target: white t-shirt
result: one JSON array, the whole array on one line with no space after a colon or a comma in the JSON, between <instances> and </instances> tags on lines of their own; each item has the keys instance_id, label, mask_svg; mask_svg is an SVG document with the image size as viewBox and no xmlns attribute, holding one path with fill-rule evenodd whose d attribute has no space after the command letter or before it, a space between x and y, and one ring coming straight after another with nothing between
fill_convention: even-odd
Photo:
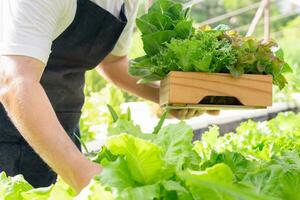
<instances>
[{"instance_id":1,"label":"white t-shirt","mask_svg":"<svg viewBox=\"0 0 300 200\"><path fill-rule=\"evenodd\" d=\"M46 64L48 60L51 49L52 42L69 26L75 17L77 6L77 0L0 0L0 55L21 55L35 58ZM118 56L122 56L127 55L131 44L131 39L137 13L139 0L90 0L118 17L123 3L125 3L126 15L128 19L128 23L125 28L111 54Z\"/></svg>"}]
</instances>

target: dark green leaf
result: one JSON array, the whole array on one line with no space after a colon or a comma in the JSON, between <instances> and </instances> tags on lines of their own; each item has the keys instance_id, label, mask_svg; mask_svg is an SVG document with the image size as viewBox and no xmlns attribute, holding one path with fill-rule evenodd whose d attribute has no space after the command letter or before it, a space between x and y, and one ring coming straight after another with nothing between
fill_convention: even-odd
<instances>
[{"instance_id":1,"label":"dark green leaf","mask_svg":"<svg viewBox=\"0 0 300 200\"><path fill-rule=\"evenodd\" d=\"M153 55L158 54L164 43L169 42L172 38L176 36L176 32L171 30L166 30L168 31L162 31L149 34L142 36L144 47L145 52L149 55Z\"/></svg>"}]
</instances>

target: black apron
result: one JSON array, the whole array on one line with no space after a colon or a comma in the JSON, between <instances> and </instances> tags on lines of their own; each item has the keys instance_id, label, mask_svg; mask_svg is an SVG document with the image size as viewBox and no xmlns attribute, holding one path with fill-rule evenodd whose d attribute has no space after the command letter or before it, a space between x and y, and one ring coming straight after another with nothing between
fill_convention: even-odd
<instances>
[{"instance_id":1,"label":"black apron","mask_svg":"<svg viewBox=\"0 0 300 200\"><path fill-rule=\"evenodd\" d=\"M117 18L109 12L88 0L78 0L75 18L71 24L52 44L52 52L50 55L48 63L41 79L41 83L47 94L60 122L75 144L80 150L80 144L73 134L79 135L79 130L78 126L82 108L84 101L84 94L83 92L85 79L84 78L85 72L95 67L112 51L126 24L127 21L123 4L119 18ZM31 183L34 187L42 187L50 185L56 181L56 174L46 165L21 136L9 119L2 105L0 103L0 171L4 171L10 176L14 176L18 174L23 174L26 180Z\"/></svg>"}]
</instances>

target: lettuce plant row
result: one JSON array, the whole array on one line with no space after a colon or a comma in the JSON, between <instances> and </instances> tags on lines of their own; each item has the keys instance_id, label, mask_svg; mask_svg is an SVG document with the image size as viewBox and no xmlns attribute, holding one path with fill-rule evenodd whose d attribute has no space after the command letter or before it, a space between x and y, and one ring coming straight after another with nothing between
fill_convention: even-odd
<instances>
[{"instance_id":1,"label":"lettuce plant row","mask_svg":"<svg viewBox=\"0 0 300 200\"><path fill-rule=\"evenodd\" d=\"M117 116L111 108L114 123L108 128L111 134L100 152L91 152L87 155L95 162L103 165L103 172L94 178L88 186L78 195L60 179L52 186L45 188L33 188L21 175L14 177L8 177L2 172L0 176L0 199L41 200L51 199L104 200L273 200L299 200L300 186L300 115L292 113L281 113L275 118L267 122L258 122L248 121L241 124L235 131L221 136L218 127L214 126L204 133L201 140L193 142L193 131L191 127L183 122L162 127L164 116L151 134L142 132L139 126L135 125L131 119L130 112Z\"/></svg>"}]
</instances>

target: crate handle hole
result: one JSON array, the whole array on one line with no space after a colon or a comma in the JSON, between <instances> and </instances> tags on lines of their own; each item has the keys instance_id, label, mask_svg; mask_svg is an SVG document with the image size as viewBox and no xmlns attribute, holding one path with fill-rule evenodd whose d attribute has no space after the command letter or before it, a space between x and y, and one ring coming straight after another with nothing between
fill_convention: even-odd
<instances>
[{"instance_id":1,"label":"crate handle hole","mask_svg":"<svg viewBox=\"0 0 300 200\"><path fill-rule=\"evenodd\" d=\"M243 105L239 100L238 98L231 96L207 96L203 98L198 104L217 105Z\"/></svg>"}]
</instances>

